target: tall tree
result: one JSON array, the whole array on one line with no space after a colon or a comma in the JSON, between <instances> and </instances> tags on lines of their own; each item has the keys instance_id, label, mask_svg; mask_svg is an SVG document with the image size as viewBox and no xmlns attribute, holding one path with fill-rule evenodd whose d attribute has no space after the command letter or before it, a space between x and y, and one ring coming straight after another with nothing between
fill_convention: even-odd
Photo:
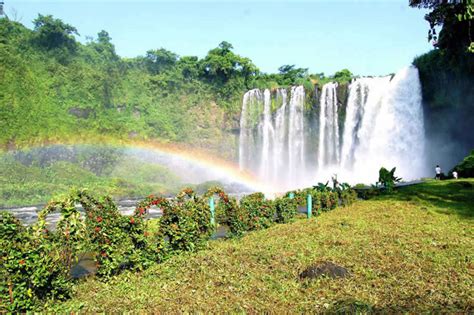
<instances>
[{"instance_id":1,"label":"tall tree","mask_svg":"<svg viewBox=\"0 0 474 315\"><path fill-rule=\"evenodd\" d=\"M64 47L71 51L75 50L77 46L74 35L79 35L76 28L70 25L63 22L62 20L53 18L53 15L43 15L39 14L37 18L33 21L35 33L35 39L38 44L48 50Z\"/></svg>"},{"instance_id":2,"label":"tall tree","mask_svg":"<svg viewBox=\"0 0 474 315\"><path fill-rule=\"evenodd\" d=\"M429 21L430 27L428 34L428 41L434 40L434 45L444 49L453 50L467 50L474 53L474 0L410 0L410 6L420 8L428 9L431 11L425 15L425 20ZM442 27L441 33L437 34L436 27Z\"/></svg>"},{"instance_id":3,"label":"tall tree","mask_svg":"<svg viewBox=\"0 0 474 315\"><path fill-rule=\"evenodd\" d=\"M158 74L170 69L175 66L178 59L178 55L174 53L163 48L159 48L161 49L147 51L146 56L144 61L147 69L151 74Z\"/></svg>"},{"instance_id":4,"label":"tall tree","mask_svg":"<svg viewBox=\"0 0 474 315\"><path fill-rule=\"evenodd\" d=\"M233 78L241 78L246 82L258 73L258 68L252 63L250 59L243 57L233 53L233 46L229 43L223 40L217 48L210 50L205 58L201 62L201 69L204 76L212 82L220 84L224 84Z\"/></svg>"},{"instance_id":5,"label":"tall tree","mask_svg":"<svg viewBox=\"0 0 474 315\"><path fill-rule=\"evenodd\" d=\"M308 69L306 68L298 68L297 69L295 65L284 65L280 67L279 68L279 78L278 83L282 85L291 85L296 84L296 80L302 78L304 78L307 74Z\"/></svg>"}]
</instances>

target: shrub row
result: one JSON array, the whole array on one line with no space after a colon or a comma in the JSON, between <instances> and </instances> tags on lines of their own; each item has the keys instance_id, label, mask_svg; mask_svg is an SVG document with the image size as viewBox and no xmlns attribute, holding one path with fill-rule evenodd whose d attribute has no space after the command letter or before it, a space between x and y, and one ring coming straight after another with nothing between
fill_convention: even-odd
<instances>
[{"instance_id":1,"label":"shrub row","mask_svg":"<svg viewBox=\"0 0 474 315\"><path fill-rule=\"evenodd\" d=\"M246 232L270 227L273 223L286 223L293 220L297 212L297 207L305 202L305 196L309 193L313 198L313 213L318 213L334 209L340 203L345 206L354 200L353 191L332 192L313 189L298 191L295 198L290 198L288 194L275 200L267 200L261 192L245 196L239 202L219 188L211 188L202 196L197 195L192 189L184 189L173 200L151 195L138 203L133 214L129 216L122 215L110 197L96 197L86 191L77 191L60 200L50 202L40 213L36 224L28 227L23 226L9 212L0 212L0 311L21 311L34 310L49 300L68 299L73 282L71 270L80 255L86 253L92 254L97 268L96 276L105 281L123 270L141 270L155 263L163 261L170 255L185 251L195 251L202 247L211 237L215 231L216 224L212 223L209 197L216 197L215 223L228 226L230 236L239 236ZM146 216L152 207L162 209L162 215L152 234L147 226ZM55 229L48 229L47 216L58 211L61 216ZM84 210L84 216L78 211L77 204L81 205Z\"/></svg>"}]
</instances>

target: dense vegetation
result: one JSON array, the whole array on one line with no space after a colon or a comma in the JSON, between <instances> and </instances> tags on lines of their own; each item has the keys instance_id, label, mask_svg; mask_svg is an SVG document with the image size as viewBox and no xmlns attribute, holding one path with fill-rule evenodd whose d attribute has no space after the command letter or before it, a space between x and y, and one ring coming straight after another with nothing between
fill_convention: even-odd
<instances>
[{"instance_id":1,"label":"dense vegetation","mask_svg":"<svg viewBox=\"0 0 474 315\"><path fill-rule=\"evenodd\" d=\"M425 18L430 24L428 40L432 40L435 49L426 54L416 57L413 63L419 68L424 105L426 134L429 142L429 156L433 157L432 165L443 164L453 165L469 153L474 146L474 133L470 132L474 113L474 5L471 0L453 1L411 0L410 5L416 7L428 8L430 11ZM437 33L439 26L441 30Z\"/></svg>"},{"instance_id":2,"label":"dense vegetation","mask_svg":"<svg viewBox=\"0 0 474 315\"><path fill-rule=\"evenodd\" d=\"M70 274L80 255L90 254L95 264L95 275L103 281L107 281L125 270L142 270L173 255L184 252L195 251L204 247L215 232L216 223L227 226L229 230L229 236L239 236L249 231L269 228L275 223L286 223L294 220L298 203L289 196L281 197L274 201L266 199L261 192L243 197L238 203L220 188L210 188L203 196L198 195L190 188L183 189L174 199L151 195L139 202L131 216L122 215L110 197L101 197L83 190L74 191L56 200L51 200L39 214L38 221L26 228L8 212L0 212L0 311L22 311L40 309L42 306L69 298L74 280ZM330 208L324 210L332 210L340 203L347 206L354 201L350 187L342 187L336 191L319 191L315 188L309 189L307 193L318 193L318 199L313 205L316 214L325 203L325 197L329 194L334 197ZM162 210L162 216L148 227L147 214L152 207ZM47 220L47 216L59 211L61 218L54 227ZM219 199L217 213L211 210L210 202L216 195ZM75 204L80 204L84 210L82 214Z\"/></svg>"},{"instance_id":3,"label":"dense vegetation","mask_svg":"<svg viewBox=\"0 0 474 315\"><path fill-rule=\"evenodd\" d=\"M369 201L359 201L351 206L328 213L313 220L301 220L248 234L241 239L211 242L204 251L176 256L141 273L126 272L107 283L92 278L78 284L72 300L49 306L51 312L125 312L203 312L258 313L267 312L286 313L290 312L329 313L472 313L474 309L472 290L473 235L472 222L474 215L474 180L452 181L433 181L397 189L394 194L381 196ZM300 280L299 275L306 267L322 261L330 261L349 269L350 277L341 279L323 277L312 280Z\"/></svg>"},{"instance_id":4,"label":"dense vegetation","mask_svg":"<svg viewBox=\"0 0 474 315\"><path fill-rule=\"evenodd\" d=\"M470 154L462 161L457 165L454 167L453 171L457 171L460 177L469 177L474 178L474 150L472 150Z\"/></svg>"},{"instance_id":5,"label":"dense vegetation","mask_svg":"<svg viewBox=\"0 0 474 315\"><path fill-rule=\"evenodd\" d=\"M6 18L0 19L0 130L0 147L11 148L38 143L68 139L93 139L100 135L123 139L156 139L179 142L183 142L232 155L235 150L235 135L232 131L237 128L242 94L248 89L258 87L272 87L302 84L313 90L313 84L327 80L323 74L309 74L307 70L290 65L282 66L277 74L262 74L251 60L234 53L232 45L224 41L201 59L194 56L180 56L163 48L148 50L145 55L134 58L122 58L116 54L112 40L106 31L100 31L95 39L89 38L84 45L77 41L78 30L73 26L51 16L38 15L32 30ZM335 80L349 80L351 75L346 69L334 76Z\"/></svg>"},{"instance_id":6,"label":"dense vegetation","mask_svg":"<svg viewBox=\"0 0 474 315\"><path fill-rule=\"evenodd\" d=\"M168 168L145 160L133 155L125 154L124 150L110 146L51 146L0 154L0 207L43 204L56 195L66 193L72 188L86 188L101 194L106 194L116 198L142 197L154 193L177 193L180 188L188 184L178 177Z\"/></svg>"}]
</instances>

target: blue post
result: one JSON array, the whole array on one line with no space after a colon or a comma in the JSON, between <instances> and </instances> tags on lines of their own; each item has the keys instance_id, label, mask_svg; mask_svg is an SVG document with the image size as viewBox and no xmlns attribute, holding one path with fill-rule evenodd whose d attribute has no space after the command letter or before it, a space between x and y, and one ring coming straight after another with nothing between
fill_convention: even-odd
<instances>
[{"instance_id":1,"label":"blue post","mask_svg":"<svg viewBox=\"0 0 474 315\"><path fill-rule=\"evenodd\" d=\"M214 198L212 195L209 199L209 203L211 215L211 224L214 225L215 223L215 209Z\"/></svg>"},{"instance_id":2,"label":"blue post","mask_svg":"<svg viewBox=\"0 0 474 315\"><path fill-rule=\"evenodd\" d=\"M307 197L307 215L308 219L311 218L312 214L312 198L311 194L308 194Z\"/></svg>"},{"instance_id":3,"label":"blue post","mask_svg":"<svg viewBox=\"0 0 474 315\"><path fill-rule=\"evenodd\" d=\"M289 194L289 198L292 199L294 199L294 192L290 192Z\"/></svg>"}]
</instances>

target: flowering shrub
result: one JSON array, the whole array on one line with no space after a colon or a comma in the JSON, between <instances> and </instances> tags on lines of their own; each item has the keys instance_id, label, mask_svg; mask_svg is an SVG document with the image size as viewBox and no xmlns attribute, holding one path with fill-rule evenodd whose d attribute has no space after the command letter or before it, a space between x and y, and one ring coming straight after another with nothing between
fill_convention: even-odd
<instances>
[{"instance_id":1,"label":"flowering shrub","mask_svg":"<svg viewBox=\"0 0 474 315\"><path fill-rule=\"evenodd\" d=\"M37 236L45 238L50 236L55 239L55 243L62 253L62 264L70 271L73 261L80 252L92 252L96 263L98 276L106 278L117 273L123 269L142 269L157 259L146 236L144 223L140 216L135 212L132 217L122 216L119 212L115 204L110 197L103 197L97 198L85 191L77 191L62 200L51 202L39 213L39 220L35 227ZM51 232L46 229L46 216L55 211L61 212L61 218L55 231ZM85 218L81 217L75 206L76 202L81 204L85 211Z\"/></svg>"},{"instance_id":2,"label":"flowering shrub","mask_svg":"<svg viewBox=\"0 0 474 315\"><path fill-rule=\"evenodd\" d=\"M60 263L61 257L57 247L52 240L35 238L30 228L25 227L9 213L0 211L0 312L22 312L35 309L49 299L65 299L69 297L71 286L69 271L64 264Z\"/></svg>"},{"instance_id":3,"label":"flowering shrub","mask_svg":"<svg viewBox=\"0 0 474 315\"><path fill-rule=\"evenodd\" d=\"M344 190L339 193L339 197L341 201L341 205L346 206L350 205L357 200L357 193L355 190L351 189L348 189Z\"/></svg>"},{"instance_id":4,"label":"flowering shrub","mask_svg":"<svg viewBox=\"0 0 474 315\"><path fill-rule=\"evenodd\" d=\"M332 210L336 208L338 204L338 196L337 192L326 190L327 191L323 191L319 192L319 196L321 205L321 211L328 211Z\"/></svg>"},{"instance_id":5,"label":"flowering shrub","mask_svg":"<svg viewBox=\"0 0 474 315\"><path fill-rule=\"evenodd\" d=\"M297 212L297 202L295 198L291 199L287 196L283 197L275 200L274 205L275 203L276 218L276 222L281 223L287 223L293 220Z\"/></svg>"},{"instance_id":6,"label":"flowering shrub","mask_svg":"<svg viewBox=\"0 0 474 315\"><path fill-rule=\"evenodd\" d=\"M211 223L211 216L208 202L203 198L196 195L192 189L186 188L178 194L176 200L173 200L171 205L163 209L163 215L160 221L160 228L171 250L193 251L199 248L207 240L212 236L215 227Z\"/></svg>"},{"instance_id":7,"label":"flowering shrub","mask_svg":"<svg viewBox=\"0 0 474 315\"><path fill-rule=\"evenodd\" d=\"M255 193L250 195L244 196L240 201L240 206L242 213L243 220L241 220L245 223L245 227L247 231L262 229L267 228L272 224L274 219L275 211L274 203L270 200L266 200L263 193Z\"/></svg>"},{"instance_id":8,"label":"flowering shrub","mask_svg":"<svg viewBox=\"0 0 474 315\"><path fill-rule=\"evenodd\" d=\"M216 207L216 217L219 224L227 225L230 231L229 236L239 236L243 234L246 230L246 225L244 221L244 214L242 210L238 205L236 199L227 195L221 188L217 187L212 187L205 195L208 199L209 197L217 194L219 196L219 200Z\"/></svg>"}]
</instances>

